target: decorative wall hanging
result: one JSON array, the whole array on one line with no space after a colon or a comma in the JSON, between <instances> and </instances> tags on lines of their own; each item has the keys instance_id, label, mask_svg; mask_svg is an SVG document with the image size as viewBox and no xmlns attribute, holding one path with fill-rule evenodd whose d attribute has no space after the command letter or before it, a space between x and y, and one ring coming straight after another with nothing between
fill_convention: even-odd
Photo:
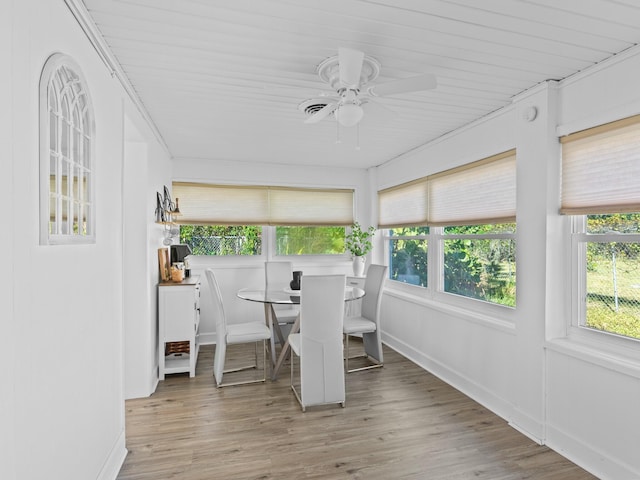
<instances>
[{"instance_id":1,"label":"decorative wall hanging","mask_svg":"<svg viewBox=\"0 0 640 480\"><path fill-rule=\"evenodd\" d=\"M176 222L176 218L180 213L178 205L178 199L176 198L175 204L171 198L171 197L168 187L164 185L163 194L157 192L156 206L155 215L156 223L162 223L165 227L163 244L167 246L173 244L173 239L179 237L179 226Z\"/></svg>"}]
</instances>

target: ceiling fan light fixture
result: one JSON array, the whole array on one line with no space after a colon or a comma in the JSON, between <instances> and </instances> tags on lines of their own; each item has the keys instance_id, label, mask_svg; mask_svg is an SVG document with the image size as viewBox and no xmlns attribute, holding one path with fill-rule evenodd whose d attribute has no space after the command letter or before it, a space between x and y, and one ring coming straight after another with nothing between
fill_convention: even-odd
<instances>
[{"instance_id":1,"label":"ceiling fan light fixture","mask_svg":"<svg viewBox=\"0 0 640 480\"><path fill-rule=\"evenodd\" d=\"M347 103L342 105L337 109L335 113L337 120L342 126L349 127L353 126L357 124L362 120L364 112L361 106L354 103Z\"/></svg>"}]
</instances>

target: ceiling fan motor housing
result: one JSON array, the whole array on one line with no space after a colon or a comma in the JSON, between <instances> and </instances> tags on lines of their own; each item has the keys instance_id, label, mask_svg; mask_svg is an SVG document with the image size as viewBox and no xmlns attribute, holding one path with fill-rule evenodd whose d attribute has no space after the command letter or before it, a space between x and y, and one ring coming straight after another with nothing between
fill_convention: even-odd
<instances>
[{"instance_id":1,"label":"ceiling fan motor housing","mask_svg":"<svg viewBox=\"0 0 640 480\"><path fill-rule=\"evenodd\" d=\"M318 75L322 81L328 84L333 90L338 91L343 88L350 86L341 84L340 77L339 56L336 55L328 58L318 65L317 70ZM359 87L363 86L377 78L379 74L381 65L375 58L365 55L362 62L362 67L360 77Z\"/></svg>"}]
</instances>

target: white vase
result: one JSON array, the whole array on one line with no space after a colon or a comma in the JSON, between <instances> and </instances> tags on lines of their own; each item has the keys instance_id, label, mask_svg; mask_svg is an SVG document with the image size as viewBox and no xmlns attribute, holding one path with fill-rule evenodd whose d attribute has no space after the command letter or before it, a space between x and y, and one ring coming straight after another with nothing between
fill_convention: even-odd
<instances>
[{"instance_id":1,"label":"white vase","mask_svg":"<svg viewBox=\"0 0 640 480\"><path fill-rule=\"evenodd\" d=\"M353 259L353 270L354 276L359 277L360 277L364 276L365 262L365 257L363 256L354 256Z\"/></svg>"}]
</instances>

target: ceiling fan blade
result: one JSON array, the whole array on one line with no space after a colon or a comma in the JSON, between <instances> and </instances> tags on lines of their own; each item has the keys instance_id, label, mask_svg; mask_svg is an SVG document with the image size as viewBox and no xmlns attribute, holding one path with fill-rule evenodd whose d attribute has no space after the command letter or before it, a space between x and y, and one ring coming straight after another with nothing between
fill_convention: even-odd
<instances>
[{"instance_id":1,"label":"ceiling fan blade","mask_svg":"<svg viewBox=\"0 0 640 480\"><path fill-rule=\"evenodd\" d=\"M360 79L364 56L364 53L360 51L346 48L339 48L338 58L340 81L343 87L355 89L359 87Z\"/></svg>"},{"instance_id":2,"label":"ceiling fan blade","mask_svg":"<svg viewBox=\"0 0 640 480\"><path fill-rule=\"evenodd\" d=\"M399 115L394 111L376 102L368 100L360 104L363 109L364 115L360 125L367 126L382 126Z\"/></svg>"},{"instance_id":3,"label":"ceiling fan blade","mask_svg":"<svg viewBox=\"0 0 640 480\"><path fill-rule=\"evenodd\" d=\"M305 124L313 124L317 123L326 117L334 111L338 107L338 103L330 103L326 105L326 106L319 110L304 121Z\"/></svg>"},{"instance_id":4,"label":"ceiling fan blade","mask_svg":"<svg viewBox=\"0 0 640 480\"><path fill-rule=\"evenodd\" d=\"M385 96L403 93L426 90L432 89L437 86L437 82L435 76L428 74L401 79L370 87L367 91L371 96Z\"/></svg>"}]
</instances>

